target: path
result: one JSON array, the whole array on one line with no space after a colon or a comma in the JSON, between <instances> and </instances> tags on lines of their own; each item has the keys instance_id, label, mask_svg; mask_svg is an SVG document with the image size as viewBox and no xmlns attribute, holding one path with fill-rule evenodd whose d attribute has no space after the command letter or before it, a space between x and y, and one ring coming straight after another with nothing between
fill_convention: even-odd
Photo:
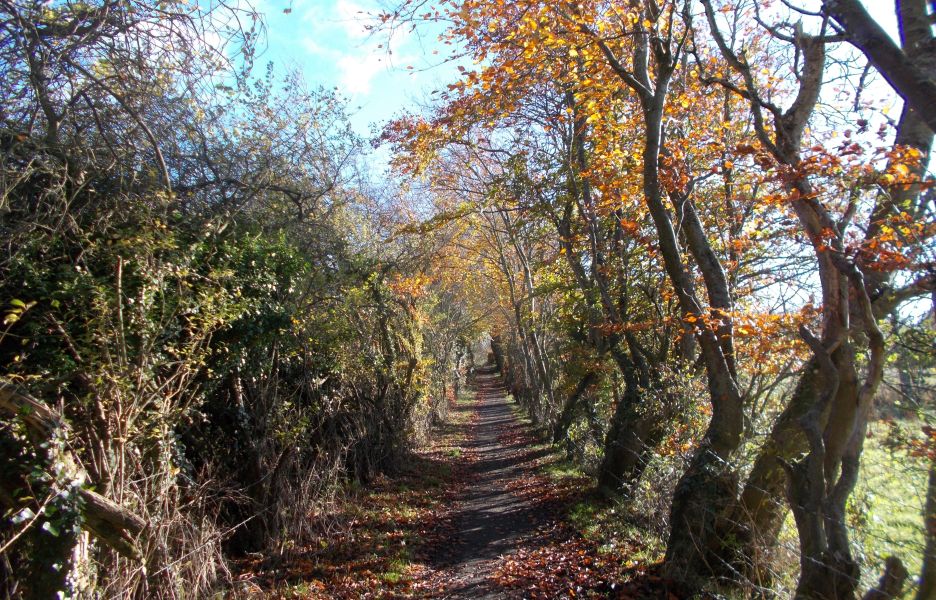
<instances>
[{"instance_id":1,"label":"path","mask_svg":"<svg viewBox=\"0 0 936 600\"><path fill-rule=\"evenodd\" d=\"M627 561L627 555L645 548L617 535L600 541L584 537L567 517L570 508L586 499L594 481L579 475L548 476L540 469L560 460L557 451L539 443L527 424L515 417L497 373L485 368L472 379L473 401L458 403L450 421L437 431L436 442L422 453L414 453L407 465L392 477L380 476L363 489L340 500L331 510L309 515L313 544L299 548L289 560L270 566L265 556L252 556L241 562L237 582L247 598L300 597L317 600L404 599L438 599L555 600L597 598L673 600L653 568Z\"/></svg>"},{"instance_id":2,"label":"path","mask_svg":"<svg viewBox=\"0 0 936 600\"><path fill-rule=\"evenodd\" d=\"M469 427L465 449L472 459L469 481L455 515L457 530L454 560L445 565L452 575L445 598L500 598L505 597L490 578L498 558L531 544L530 536L549 519L544 510L510 491L509 484L528 472L536 455L503 439L507 429L517 426L516 418L506 398L506 393L496 372L486 368L476 374L472 386L476 395L474 407L476 417Z\"/></svg>"}]
</instances>

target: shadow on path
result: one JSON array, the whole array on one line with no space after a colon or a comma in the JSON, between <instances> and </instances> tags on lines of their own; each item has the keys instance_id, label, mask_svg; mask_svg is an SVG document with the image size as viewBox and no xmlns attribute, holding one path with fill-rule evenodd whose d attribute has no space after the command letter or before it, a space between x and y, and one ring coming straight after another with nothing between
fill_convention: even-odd
<instances>
[{"instance_id":1,"label":"shadow on path","mask_svg":"<svg viewBox=\"0 0 936 600\"><path fill-rule=\"evenodd\" d=\"M446 598L500 598L505 596L490 578L498 557L537 543L529 537L549 519L544 510L509 492L509 483L527 472L529 462L536 459L536 454L517 452L519 448L502 445L499 438L506 429L517 425L498 374L491 368L476 373L472 386L476 395L475 419L469 427L468 440L463 446L472 459L468 482L456 513L457 535L450 553L437 559L437 566L445 568L454 575L447 588Z\"/></svg>"}]
</instances>

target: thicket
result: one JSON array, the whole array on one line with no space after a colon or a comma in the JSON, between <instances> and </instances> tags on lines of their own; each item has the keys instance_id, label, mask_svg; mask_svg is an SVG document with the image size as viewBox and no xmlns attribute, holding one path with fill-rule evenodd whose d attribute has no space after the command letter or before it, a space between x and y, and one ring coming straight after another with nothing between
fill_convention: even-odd
<instances>
[{"instance_id":1,"label":"thicket","mask_svg":"<svg viewBox=\"0 0 936 600\"><path fill-rule=\"evenodd\" d=\"M432 421L443 416L464 355L470 327L453 292L424 278L434 240L391 239L396 223L387 201L399 192L371 185L361 168L364 145L350 130L340 97L307 87L299 77L251 76L253 48L262 30L257 14L222 3L107 1L99 2L4 2L0 8L0 298L2 306L0 405L0 583L3 597L51 598L59 592L114 597L204 597L228 583L230 558L260 550L273 562L310 540L307 516L353 480L364 483L393 468L410 447L426 438Z\"/></svg>"}]
</instances>

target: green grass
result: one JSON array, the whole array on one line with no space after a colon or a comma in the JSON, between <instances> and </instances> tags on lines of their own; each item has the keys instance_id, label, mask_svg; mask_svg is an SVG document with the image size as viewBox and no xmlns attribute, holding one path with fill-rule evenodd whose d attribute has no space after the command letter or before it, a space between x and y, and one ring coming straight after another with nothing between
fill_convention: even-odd
<instances>
[{"instance_id":1,"label":"green grass","mask_svg":"<svg viewBox=\"0 0 936 600\"><path fill-rule=\"evenodd\" d=\"M919 576L924 543L922 510L925 498L928 465L926 459L913 456L904 448L887 443L888 426L884 423L873 423L870 429L872 435L865 440L859 479L847 506L849 532L855 559L859 562L862 575L861 586L862 592L876 584L882 573L885 558L893 554L902 560L910 575L903 598L912 598L915 593L915 580ZM792 514L788 514L780 535L780 542L777 584L790 591L795 587L799 561L798 539ZM904 422L901 426L910 430L918 428L920 424Z\"/></svg>"},{"instance_id":2,"label":"green grass","mask_svg":"<svg viewBox=\"0 0 936 600\"><path fill-rule=\"evenodd\" d=\"M600 552L620 552L620 548L628 548L626 567L659 562L665 550L664 541L628 518L631 509L618 502L610 502L598 496L588 495L573 505L566 520L585 537L598 543ZM562 445L541 441L531 446L536 450L548 451L537 471L557 482L567 479L579 479L589 477L589 484L593 489L597 483L594 478L587 475L578 463L568 457ZM511 401L509 405L516 416L529 427L533 429L533 424L526 412L518 403ZM540 435L540 440L546 440Z\"/></svg>"},{"instance_id":3,"label":"green grass","mask_svg":"<svg viewBox=\"0 0 936 600\"><path fill-rule=\"evenodd\" d=\"M395 584L400 582L405 576L410 563L410 559L407 553L402 553L396 558L391 560L386 570L380 574L380 579L389 584Z\"/></svg>"},{"instance_id":4,"label":"green grass","mask_svg":"<svg viewBox=\"0 0 936 600\"><path fill-rule=\"evenodd\" d=\"M299 582L289 586L284 590L283 594L285 598L292 599L304 598L309 596L312 588L309 582Z\"/></svg>"},{"instance_id":5,"label":"green grass","mask_svg":"<svg viewBox=\"0 0 936 600\"><path fill-rule=\"evenodd\" d=\"M628 547L626 567L631 567L641 564L652 564L661 560L665 549L664 541L650 533L638 524L631 521L628 517L630 509L619 502L611 502L595 497L583 499L573 507L568 516L569 522L587 538L599 542L601 551L615 551L622 547Z\"/></svg>"},{"instance_id":6,"label":"green grass","mask_svg":"<svg viewBox=\"0 0 936 600\"><path fill-rule=\"evenodd\" d=\"M579 466L562 455L555 458L544 465L541 470L544 474L554 479L575 478L586 476Z\"/></svg>"},{"instance_id":7,"label":"green grass","mask_svg":"<svg viewBox=\"0 0 936 600\"><path fill-rule=\"evenodd\" d=\"M848 517L853 528L856 557L862 562L863 584L872 585L880 575L884 560L889 555L895 555L903 561L913 580L919 575L924 544L924 535L922 511L925 500L928 464L926 459L913 456L904 447L894 448L887 441L888 426L878 422L872 428L872 437L866 439L862 457L861 476L849 504ZM902 423L905 428L913 430L920 426L916 423Z\"/></svg>"}]
</instances>

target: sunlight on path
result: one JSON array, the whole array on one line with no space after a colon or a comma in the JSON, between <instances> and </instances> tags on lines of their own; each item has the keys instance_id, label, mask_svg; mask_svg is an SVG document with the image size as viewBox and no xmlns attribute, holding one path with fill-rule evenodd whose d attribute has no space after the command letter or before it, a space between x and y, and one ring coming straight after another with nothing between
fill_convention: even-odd
<instances>
[{"instance_id":1,"label":"sunlight on path","mask_svg":"<svg viewBox=\"0 0 936 600\"><path fill-rule=\"evenodd\" d=\"M529 456L514 452L519 449L503 445L499 439L507 427L515 424L516 418L509 405L498 375L492 370L481 370L472 384L476 394L475 407L475 419L469 429L469 436L464 448L472 461L470 477L456 515L457 537L453 554L454 560L447 565L454 574L446 597L457 598L497 598L504 597L490 578L498 558L529 544L524 540L546 521L546 515L509 491L509 483L525 473Z\"/></svg>"}]
</instances>

